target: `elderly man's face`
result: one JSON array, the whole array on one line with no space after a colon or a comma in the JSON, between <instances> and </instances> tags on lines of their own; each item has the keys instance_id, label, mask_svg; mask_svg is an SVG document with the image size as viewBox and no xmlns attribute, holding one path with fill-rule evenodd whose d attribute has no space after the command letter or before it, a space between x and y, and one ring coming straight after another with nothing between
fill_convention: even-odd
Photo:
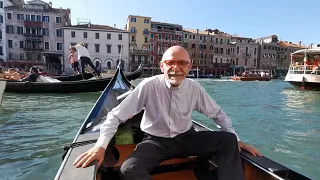
<instances>
[{"instance_id":1,"label":"elderly man's face","mask_svg":"<svg viewBox=\"0 0 320 180\"><path fill-rule=\"evenodd\" d=\"M161 70L164 74L167 79L172 86L175 87L179 86L186 77L192 67L192 66L188 52L182 47L178 46L172 46L165 52L162 58L160 65Z\"/></svg>"}]
</instances>

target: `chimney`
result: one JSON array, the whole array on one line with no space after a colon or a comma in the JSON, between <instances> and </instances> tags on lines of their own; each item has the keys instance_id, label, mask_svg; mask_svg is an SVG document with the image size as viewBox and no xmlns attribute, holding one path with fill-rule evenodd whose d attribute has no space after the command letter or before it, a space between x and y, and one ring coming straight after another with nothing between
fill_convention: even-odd
<instances>
[{"instance_id":1,"label":"chimney","mask_svg":"<svg viewBox=\"0 0 320 180\"><path fill-rule=\"evenodd\" d=\"M49 2L49 7L53 8L52 7L52 2Z\"/></svg>"},{"instance_id":2,"label":"chimney","mask_svg":"<svg viewBox=\"0 0 320 180\"><path fill-rule=\"evenodd\" d=\"M197 29L197 34L199 34L199 29Z\"/></svg>"},{"instance_id":3,"label":"chimney","mask_svg":"<svg viewBox=\"0 0 320 180\"><path fill-rule=\"evenodd\" d=\"M91 26L91 23L88 23L88 28L92 27Z\"/></svg>"},{"instance_id":4,"label":"chimney","mask_svg":"<svg viewBox=\"0 0 320 180\"><path fill-rule=\"evenodd\" d=\"M310 48L314 47L313 46L313 43L310 43Z\"/></svg>"},{"instance_id":5,"label":"chimney","mask_svg":"<svg viewBox=\"0 0 320 180\"><path fill-rule=\"evenodd\" d=\"M300 48L301 46L301 41L298 42L299 46Z\"/></svg>"},{"instance_id":6,"label":"chimney","mask_svg":"<svg viewBox=\"0 0 320 180\"><path fill-rule=\"evenodd\" d=\"M116 24L114 24L114 29L116 29Z\"/></svg>"}]
</instances>

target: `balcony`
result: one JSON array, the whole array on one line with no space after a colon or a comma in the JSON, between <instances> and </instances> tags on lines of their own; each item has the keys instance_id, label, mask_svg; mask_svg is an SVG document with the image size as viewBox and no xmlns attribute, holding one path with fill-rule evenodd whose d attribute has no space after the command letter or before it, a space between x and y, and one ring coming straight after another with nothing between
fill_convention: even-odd
<instances>
[{"instance_id":1,"label":"balcony","mask_svg":"<svg viewBox=\"0 0 320 180\"><path fill-rule=\"evenodd\" d=\"M29 47L25 47L24 50L30 52L41 52L45 49L41 48L37 48Z\"/></svg>"},{"instance_id":2,"label":"balcony","mask_svg":"<svg viewBox=\"0 0 320 180\"><path fill-rule=\"evenodd\" d=\"M27 27L38 27L42 28L42 24L44 24L42 22L28 21L24 21L24 26Z\"/></svg>"},{"instance_id":3,"label":"balcony","mask_svg":"<svg viewBox=\"0 0 320 180\"><path fill-rule=\"evenodd\" d=\"M129 52L131 55L150 55L151 51L147 49L142 50L136 49L130 49Z\"/></svg>"},{"instance_id":4,"label":"balcony","mask_svg":"<svg viewBox=\"0 0 320 180\"><path fill-rule=\"evenodd\" d=\"M24 34L25 38L30 39L42 39L43 37L43 35L41 34L34 34L26 33Z\"/></svg>"}]
</instances>

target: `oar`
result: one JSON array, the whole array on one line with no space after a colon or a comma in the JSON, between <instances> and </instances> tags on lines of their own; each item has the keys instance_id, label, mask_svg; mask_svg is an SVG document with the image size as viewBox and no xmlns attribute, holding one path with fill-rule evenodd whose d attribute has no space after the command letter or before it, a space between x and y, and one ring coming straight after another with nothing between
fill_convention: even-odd
<instances>
[{"instance_id":1,"label":"oar","mask_svg":"<svg viewBox=\"0 0 320 180\"><path fill-rule=\"evenodd\" d=\"M94 71L91 71L91 68L87 65L85 65L86 68L94 77L99 78L97 77L99 76L92 72Z\"/></svg>"}]
</instances>

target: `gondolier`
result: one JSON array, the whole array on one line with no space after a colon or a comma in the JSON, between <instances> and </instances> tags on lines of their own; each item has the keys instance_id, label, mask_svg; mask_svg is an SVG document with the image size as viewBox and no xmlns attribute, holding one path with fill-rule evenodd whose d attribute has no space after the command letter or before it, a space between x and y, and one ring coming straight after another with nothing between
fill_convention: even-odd
<instances>
[{"instance_id":1,"label":"gondolier","mask_svg":"<svg viewBox=\"0 0 320 180\"><path fill-rule=\"evenodd\" d=\"M229 179L238 180L243 180L244 176L239 153L239 149L243 149L255 156L261 156L261 154L253 147L240 141L233 127L230 119L212 99L202 86L197 82L185 78L192 67L188 52L183 48L179 46L172 46L163 55L160 67L164 74L144 79L131 93L131 94L109 113L101 128L100 135L95 147L84 153L77 158L73 164L77 167L85 167L94 160L98 160L99 167L104 159L105 151L110 141L116 132L120 123L123 123L133 115L138 113L144 108L144 115L141 121L140 129L146 133L144 140L138 144L132 154L125 160L120 169L122 178L133 180L137 179L142 180L147 179L151 179L150 172L159 164L164 160L182 156L201 156L216 155L218 164L218 176L219 180L225 180ZM205 131L195 131L192 125L191 114L194 109L214 120L216 124L220 125L223 132Z\"/></svg>"},{"instance_id":2,"label":"gondolier","mask_svg":"<svg viewBox=\"0 0 320 180\"><path fill-rule=\"evenodd\" d=\"M94 71L96 75L100 78L101 78L100 72L98 70L93 64L91 60L90 55L88 50L84 45L83 43L79 43L73 47L77 48L76 49L78 56L78 58L80 61L81 66L82 70L82 76L84 80L85 78L85 69L86 65L92 66L91 67Z\"/></svg>"}]
</instances>

